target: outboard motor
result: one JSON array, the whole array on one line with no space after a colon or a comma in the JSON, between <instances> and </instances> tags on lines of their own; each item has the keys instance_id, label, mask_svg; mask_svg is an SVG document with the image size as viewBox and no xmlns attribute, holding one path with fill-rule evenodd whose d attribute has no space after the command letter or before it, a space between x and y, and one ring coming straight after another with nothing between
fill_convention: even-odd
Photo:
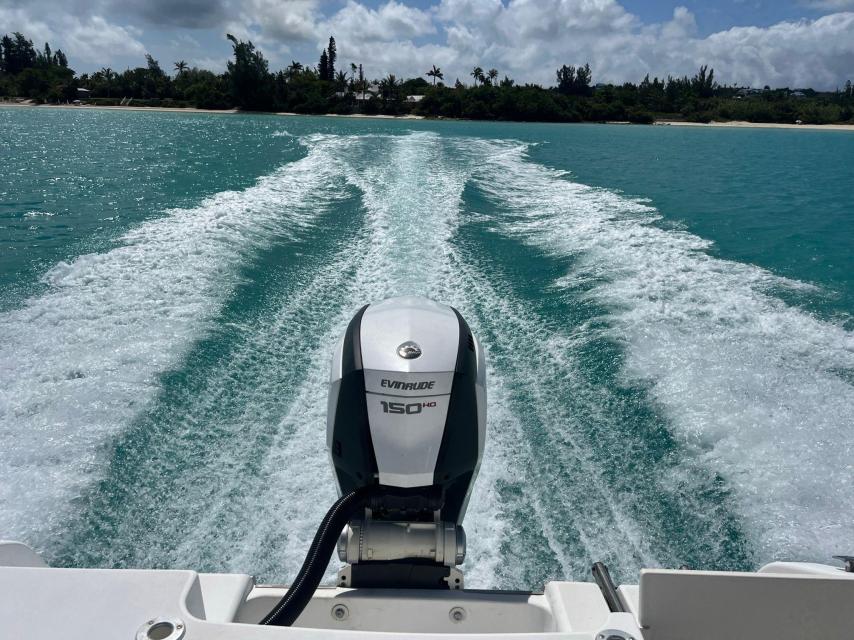
<instances>
[{"instance_id":1,"label":"outboard motor","mask_svg":"<svg viewBox=\"0 0 854 640\"><path fill-rule=\"evenodd\" d=\"M485 443L486 413L485 366L483 351L462 316L451 307L415 296L394 298L361 308L350 322L333 356L327 415L327 443L340 497L323 518L301 569L286 595L260 623L287 626L295 621L316 590L337 543L339 558L348 564L339 573L339 586L363 587L462 589L464 577L457 567L465 558L465 536L462 523Z\"/></svg>"},{"instance_id":2,"label":"outboard motor","mask_svg":"<svg viewBox=\"0 0 854 640\"><path fill-rule=\"evenodd\" d=\"M339 586L372 587L462 588L462 574L454 568L465 558L465 535L461 524L482 456L485 438L485 370L483 352L464 319L455 309L421 297L399 297L363 307L351 321L333 357L327 419L327 444L341 495L362 487L377 484L389 490L376 496L342 533L338 546L339 558L349 564L339 572Z\"/></svg>"}]
</instances>

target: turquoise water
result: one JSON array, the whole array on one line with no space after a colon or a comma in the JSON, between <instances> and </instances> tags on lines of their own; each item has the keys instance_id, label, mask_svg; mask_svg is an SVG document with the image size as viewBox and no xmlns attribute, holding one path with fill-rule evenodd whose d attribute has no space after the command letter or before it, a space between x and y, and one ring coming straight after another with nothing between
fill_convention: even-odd
<instances>
[{"instance_id":1,"label":"turquoise water","mask_svg":"<svg viewBox=\"0 0 854 640\"><path fill-rule=\"evenodd\" d=\"M749 569L773 559L828 560L831 554L851 552L854 377L854 210L854 134L828 132L298 118L0 108L0 537L27 541L55 564L120 567L181 567L254 573L265 581L292 577L335 490L324 449L325 384L331 349L355 308L394 294L422 293L459 307L485 346L489 363L489 441L466 522L468 535L467 584L474 587L537 588L551 578L587 578L591 562L603 559L620 580L634 581L640 566Z\"/></svg>"}]
</instances>

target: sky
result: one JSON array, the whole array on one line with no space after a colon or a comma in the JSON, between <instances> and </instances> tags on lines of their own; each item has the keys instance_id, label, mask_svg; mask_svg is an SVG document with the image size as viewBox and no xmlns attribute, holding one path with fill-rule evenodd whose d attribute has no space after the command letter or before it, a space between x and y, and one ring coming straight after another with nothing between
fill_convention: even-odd
<instances>
[{"instance_id":1,"label":"sky","mask_svg":"<svg viewBox=\"0 0 854 640\"><path fill-rule=\"evenodd\" d=\"M638 81L645 76L692 75L702 63L713 67L720 82L742 86L835 89L854 77L854 0L713 0L709 1L627 0L0 0L0 32L21 31L41 47L46 40L66 53L72 67L81 74L107 66L115 70L144 65L144 53L150 53L170 72L175 61L184 60L191 65L222 72L232 50L225 33L252 40L270 61L271 70L287 67L293 59L314 66L330 35L336 37L339 69L360 62L370 79L393 73L400 77L420 77L435 64L442 69L446 83L471 82L472 67L494 68L521 83L554 84L555 71L561 64L591 64L594 82Z\"/></svg>"}]
</instances>

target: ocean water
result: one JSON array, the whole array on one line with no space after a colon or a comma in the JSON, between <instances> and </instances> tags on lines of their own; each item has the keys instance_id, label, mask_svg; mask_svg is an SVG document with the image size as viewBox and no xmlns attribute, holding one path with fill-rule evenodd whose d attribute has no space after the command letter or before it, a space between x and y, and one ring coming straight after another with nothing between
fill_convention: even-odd
<instances>
[{"instance_id":1,"label":"ocean water","mask_svg":"<svg viewBox=\"0 0 854 640\"><path fill-rule=\"evenodd\" d=\"M489 365L488 443L468 514L467 586L536 589L552 578L588 579L591 562L605 560L618 580L635 582L640 566L751 569L774 559L821 561L854 548L854 136L846 132L399 121L5 108L0 116L0 536L29 543L55 565L176 568L253 573L263 581L286 581L295 574L321 517L336 495L324 448L327 371L334 343L357 307L395 294L420 293L458 307L485 346Z\"/></svg>"}]
</instances>

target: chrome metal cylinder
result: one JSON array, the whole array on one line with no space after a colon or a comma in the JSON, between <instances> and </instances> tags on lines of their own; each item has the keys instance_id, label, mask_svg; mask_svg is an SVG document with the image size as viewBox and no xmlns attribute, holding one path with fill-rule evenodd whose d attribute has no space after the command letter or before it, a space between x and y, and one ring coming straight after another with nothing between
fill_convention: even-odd
<instances>
[{"instance_id":1,"label":"chrome metal cylinder","mask_svg":"<svg viewBox=\"0 0 854 640\"><path fill-rule=\"evenodd\" d=\"M366 519L352 522L343 530L338 543L338 554L341 561L351 564L367 561L389 561L407 559L424 559L452 567L464 561L466 541L463 528L451 522L428 523L424 522L403 522L375 521Z\"/></svg>"}]
</instances>

